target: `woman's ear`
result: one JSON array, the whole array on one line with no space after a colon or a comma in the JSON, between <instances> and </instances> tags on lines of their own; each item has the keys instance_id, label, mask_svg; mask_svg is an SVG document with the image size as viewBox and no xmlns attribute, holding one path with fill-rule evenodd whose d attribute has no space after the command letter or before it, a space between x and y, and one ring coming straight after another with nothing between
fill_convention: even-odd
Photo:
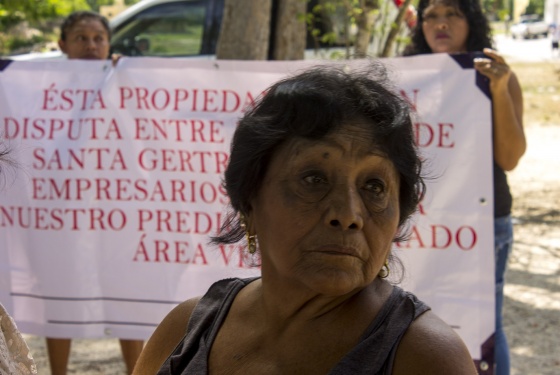
<instances>
[{"instance_id":1,"label":"woman's ear","mask_svg":"<svg viewBox=\"0 0 560 375\"><path fill-rule=\"evenodd\" d=\"M246 229L250 235L252 235L256 234L255 222L254 217L253 211L252 210L248 213L243 215L244 217L245 222L246 226Z\"/></svg>"},{"instance_id":2,"label":"woman's ear","mask_svg":"<svg viewBox=\"0 0 560 375\"><path fill-rule=\"evenodd\" d=\"M66 48L65 41L60 39L58 41L58 45L60 49L63 53L66 53Z\"/></svg>"},{"instance_id":3,"label":"woman's ear","mask_svg":"<svg viewBox=\"0 0 560 375\"><path fill-rule=\"evenodd\" d=\"M253 208L255 204L255 199L251 199L249 203L247 208L247 212L243 214L245 218L247 229L251 235L257 234L256 233L255 220L255 216Z\"/></svg>"}]
</instances>

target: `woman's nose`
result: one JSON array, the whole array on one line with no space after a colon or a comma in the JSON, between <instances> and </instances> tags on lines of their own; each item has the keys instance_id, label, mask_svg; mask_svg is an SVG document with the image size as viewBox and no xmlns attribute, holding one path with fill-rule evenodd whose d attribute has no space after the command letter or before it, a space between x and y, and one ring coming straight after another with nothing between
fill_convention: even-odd
<instances>
[{"instance_id":1,"label":"woman's nose","mask_svg":"<svg viewBox=\"0 0 560 375\"><path fill-rule=\"evenodd\" d=\"M444 30L448 29L449 25L448 24L448 18L444 16L445 17L438 17L438 19L436 21L436 28L440 30Z\"/></svg>"},{"instance_id":2,"label":"woman's nose","mask_svg":"<svg viewBox=\"0 0 560 375\"><path fill-rule=\"evenodd\" d=\"M437 23L436 28L440 30L444 30L448 29L448 24L446 20L441 20Z\"/></svg>"},{"instance_id":3,"label":"woman's nose","mask_svg":"<svg viewBox=\"0 0 560 375\"><path fill-rule=\"evenodd\" d=\"M97 45L94 39L87 39L86 42L86 48L91 49L97 48Z\"/></svg>"},{"instance_id":4,"label":"woman's nose","mask_svg":"<svg viewBox=\"0 0 560 375\"><path fill-rule=\"evenodd\" d=\"M364 220L363 204L359 192L353 187L343 186L345 187L340 187L331 193L331 197L327 200L328 208L327 206L326 224L332 227L344 230L359 230L363 228Z\"/></svg>"}]
</instances>

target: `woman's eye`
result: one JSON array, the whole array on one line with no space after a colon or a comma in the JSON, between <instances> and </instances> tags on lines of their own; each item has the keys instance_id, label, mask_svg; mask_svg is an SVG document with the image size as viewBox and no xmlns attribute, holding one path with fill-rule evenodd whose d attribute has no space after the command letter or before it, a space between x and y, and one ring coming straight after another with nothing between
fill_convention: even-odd
<instances>
[{"instance_id":1,"label":"woman's eye","mask_svg":"<svg viewBox=\"0 0 560 375\"><path fill-rule=\"evenodd\" d=\"M436 15L432 13L427 13L429 14L425 14L423 18L426 20L432 20L436 18Z\"/></svg>"},{"instance_id":2,"label":"woman's eye","mask_svg":"<svg viewBox=\"0 0 560 375\"><path fill-rule=\"evenodd\" d=\"M452 9L447 12L447 17L456 17L463 18L464 16L464 15L460 9Z\"/></svg>"},{"instance_id":3,"label":"woman's eye","mask_svg":"<svg viewBox=\"0 0 560 375\"><path fill-rule=\"evenodd\" d=\"M367 182L364 187L365 190L376 195L377 196L382 196L385 191L385 186L381 181L377 180L373 180Z\"/></svg>"},{"instance_id":4,"label":"woman's eye","mask_svg":"<svg viewBox=\"0 0 560 375\"><path fill-rule=\"evenodd\" d=\"M298 181L293 187L293 192L306 202L311 203L317 202L324 198L327 195L331 188L330 183L325 174L320 172L311 171L299 175L299 178L294 180L294 182Z\"/></svg>"},{"instance_id":5,"label":"woman's eye","mask_svg":"<svg viewBox=\"0 0 560 375\"><path fill-rule=\"evenodd\" d=\"M303 180L306 184L311 185L317 185L326 184L327 182L326 178L324 176L317 174L312 174L304 177Z\"/></svg>"}]
</instances>

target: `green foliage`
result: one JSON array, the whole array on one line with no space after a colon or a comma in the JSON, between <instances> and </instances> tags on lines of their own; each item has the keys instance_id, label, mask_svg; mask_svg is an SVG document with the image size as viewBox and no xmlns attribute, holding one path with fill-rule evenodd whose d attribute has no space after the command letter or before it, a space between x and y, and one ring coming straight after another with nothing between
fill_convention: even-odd
<instances>
[{"instance_id":1,"label":"green foliage","mask_svg":"<svg viewBox=\"0 0 560 375\"><path fill-rule=\"evenodd\" d=\"M8 14L19 12L24 15L24 19L30 21L39 21L43 19L53 18L59 16L65 16L74 11L79 10L87 10L91 9L86 0L43 0L39 1L33 0L0 0L0 12L4 11Z\"/></svg>"},{"instance_id":2,"label":"green foliage","mask_svg":"<svg viewBox=\"0 0 560 375\"><path fill-rule=\"evenodd\" d=\"M12 38L7 40L6 46L10 51L14 51L22 48L31 47L37 44L45 42L46 38L42 36L37 36L35 35L30 38Z\"/></svg>"},{"instance_id":3,"label":"green foliage","mask_svg":"<svg viewBox=\"0 0 560 375\"><path fill-rule=\"evenodd\" d=\"M356 17L363 12L360 6L360 0L319 0L312 3L316 3L306 15L305 20L310 34L314 37L317 47L322 46L351 45L353 41L349 31L355 25Z\"/></svg>"},{"instance_id":4,"label":"green foliage","mask_svg":"<svg viewBox=\"0 0 560 375\"><path fill-rule=\"evenodd\" d=\"M395 47L389 48L391 54L402 50L407 43L409 39L405 37L408 31L403 25L402 17L396 25L397 9L394 4L393 0L308 0L314 5L308 12L305 18L309 33L315 42L316 49L323 47L346 47L347 58L358 52L349 50L355 43L359 27L364 32L368 32L367 22L364 25L364 11L375 18L375 22L371 30L371 36L369 48L365 53L369 55L380 56L389 38L393 41ZM395 32L397 32L396 39L393 38ZM417 4L418 0L413 0L412 2Z\"/></svg>"},{"instance_id":5,"label":"green foliage","mask_svg":"<svg viewBox=\"0 0 560 375\"><path fill-rule=\"evenodd\" d=\"M508 9L500 9L498 12L498 16L499 20L505 22L503 21L508 21L510 16L510 13Z\"/></svg>"},{"instance_id":6,"label":"green foliage","mask_svg":"<svg viewBox=\"0 0 560 375\"><path fill-rule=\"evenodd\" d=\"M529 0L529 2L525 10L524 14L537 14L541 16L541 18L544 14L544 0Z\"/></svg>"},{"instance_id":7,"label":"green foliage","mask_svg":"<svg viewBox=\"0 0 560 375\"><path fill-rule=\"evenodd\" d=\"M89 6L92 11L99 12L101 6L112 5L114 4L114 0L86 0Z\"/></svg>"},{"instance_id":8,"label":"green foliage","mask_svg":"<svg viewBox=\"0 0 560 375\"><path fill-rule=\"evenodd\" d=\"M7 10L0 8L0 30L7 30L21 22L25 19L25 15L21 12L8 12Z\"/></svg>"},{"instance_id":9,"label":"green foliage","mask_svg":"<svg viewBox=\"0 0 560 375\"><path fill-rule=\"evenodd\" d=\"M105 2L111 2L114 0L0 0L0 55L7 55L16 51L20 52L31 49L35 50L44 46L45 42L55 40L59 36L56 27L60 25L62 18L74 11L81 10L92 10L90 3ZM21 26L37 29L42 33L42 36L35 36L26 38L21 35L16 35L13 28L23 22L27 22Z\"/></svg>"},{"instance_id":10,"label":"green foliage","mask_svg":"<svg viewBox=\"0 0 560 375\"><path fill-rule=\"evenodd\" d=\"M493 14L495 13L496 5L496 0L482 0L482 7L485 14Z\"/></svg>"},{"instance_id":11,"label":"green foliage","mask_svg":"<svg viewBox=\"0 0 560 375\"><path fill-rule=\"evenodd\" d=\"M485 14L490 21L506 21L508 17L511 17L513 13L514 0L482 0L482 7Z\"/></svg>"}]
</instances>

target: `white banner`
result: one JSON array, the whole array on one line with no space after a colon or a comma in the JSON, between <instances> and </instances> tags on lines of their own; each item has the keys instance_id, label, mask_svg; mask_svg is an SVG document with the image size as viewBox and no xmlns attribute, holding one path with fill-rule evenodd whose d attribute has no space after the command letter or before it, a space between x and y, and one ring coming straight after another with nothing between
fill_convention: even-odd
<instances>
[{"instance_id":1,"label":"white banner","mask_svg":"<svg viewBox=\"0 0 560 375\"><path fill-rule=\"evenodd\" d=\"M216 232L224 218L227 200L220 180L228 159L229 145L236 123L245 109L273 82L317 62L250 62L123 58L116 67L101 61L12 62L0 74L0 134L5 139L20 167L6 172L6 182L0 198L0 297L23 332L50 337L115 337L146 340L161 320L178 302L203 293L213 281L230 276L248 277L260 271L243 263L240 246L208 246L208 236ZM448 55L430 55L421 57L384 59L403 94L418 110L417 140L427 160L428 192L420 211L411 224L411 240L393 249L405 267L404 288L413 291L462 336L475 360L481 358L481 347L494 332L494 298L491 136L491 102L475 83L475 70L463 67ZM349 68L364 61L348 61Z\"/></svg>"}]
</instances>

